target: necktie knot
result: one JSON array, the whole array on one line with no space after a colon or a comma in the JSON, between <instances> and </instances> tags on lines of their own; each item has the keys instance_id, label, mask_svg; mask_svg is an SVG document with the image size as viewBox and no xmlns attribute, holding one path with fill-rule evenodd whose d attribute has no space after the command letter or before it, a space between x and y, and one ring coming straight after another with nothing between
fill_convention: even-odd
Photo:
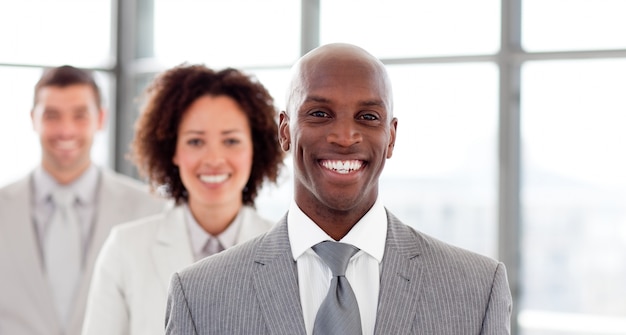
<instances>
[{"instance_id":1,"label":"necktie knot","mask_svg":"<svg viewBox=\"0 0 626 335\"><path fill-rule=\"evenodd\" d=\"M347 266L351 257L360 250L354 246L349 244L330 241L324 241L312 247L312 248L322 259L330 269L334 277L339 276L345 276Z\"/></svg>"},{"instance_id":2,"label":"necktie knot","mask_svg":"<svg viewBox=\"0 0 626 335\"><path fill-rule=\"evenodd\" d=\"M67 189L56 189L51 195L52 200L55 206L62 208L68 208L72 206L76 201L76 197L71 190Z\"/></svg>"},{"instance_id":3,"label":"necktie knot","mask_svg":"<svg viewBox=\"0 0 626 335\"><path fill-rule=\"evenodd\" d=\"M221 243L220 242L217 238L218 237L210 237L206 242L201 251L200 255L200 259L216 254L224 250L225 250Z\"/></svg>"}]
</instances>

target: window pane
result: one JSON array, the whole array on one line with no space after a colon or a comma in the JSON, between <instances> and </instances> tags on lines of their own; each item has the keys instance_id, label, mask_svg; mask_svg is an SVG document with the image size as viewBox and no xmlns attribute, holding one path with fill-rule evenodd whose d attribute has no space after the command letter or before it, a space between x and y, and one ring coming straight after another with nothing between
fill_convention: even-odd
<instances>
[{"instance_id":1,"label":"window pane","mask_svg":"<svg viewBox=\"0 0 626 335\"><path fill-rule=\"evenodd\" d=\"M443 55L478 54L493 54L499 49L500 27L500 1L496 0L443 0L433 1L375 0L321 0L321 30L320 39L322 44L333 42L348 42L361 46L380 58L392 58Z\"/></svg>"},{"instance_id":2,"label":"window pane","mask_svg":"<svg viewBox=\"0 0 626 335\"><path fill-rule=\"evenodd\" d=\"M529 51L581 50L590 49L613 49L626 48L626 38L624 38L626 30L626 1L622 0L523 0L522 5L522 43L524 48Z\"/></svg>"},{"instance_id":3,"label":"window pane","mask_svg":"<svg viewBox=\"0 0 626 335\"><path fill-rule=\"evenodd\" d=\"M477 64L388 66L393 85L395 101L394 114L398 119L397 138L393 157L387 161L380 183L381 197L385 205L403 221L419 230L454 244L494 257L496 253L497 111L498 103L497 70L494 64Z\"/></svg>"},{"instance_id":4,"label":"window pane","mask_svg":"<svg viewBox=\"0 0 626 335\"><path fill-rule=\"evenodd\" d=\"M261 215L273 221L277 221L284 216L289 207L293 192L293 179L292 156L287 156L285 160L285 167L279 177L277 185L271 185L265 184L260 192L258 197L255 202L257 209ZM273 97L276 104L280 110L284 110L286 94L290 79L290 72L288 69L278 70L266 70L252 69L244 71L255 76L268 90Z\"/></svg>"},{"instance_id":5,"label":"window pane","mask_svg":"<svg viewBox=\"0 0 626 335\"><path fill-rule=\"evenodd\" d=\"M8 63L50 65L70 64L75 66L88 67L98 67L112 65L111 36L111 0L57 0L53 1L41 0L26 0L22 1L0 1L0 45L2 49L0 53L0 63Z\"/></svg>"},{"instance_id":6,"label":"window pane","mask_svg":"<svg viewBox=\"0 0 626 335\"><path fill-rule=\"evenodd\" d=\"M0 143L0 156L5 163L0 170L0 187L5 185L23 176L39 163L41 151L37 134L33 131L30 116L33 100L33 93L34 87L40 76L42 70L38 68L24 68L0 67L0 90L3 94L0 104L0 133L3 139ZM108 166L109 160L109 131L101 131L96 135L92 150L92 159L101 166ZM101 87L105 104L109 101L109 94L111 85L110 78L101 73L95 73L97 81Z\"/></svg>"},{"instance_id":7,"label":"window pane","mask_svg":"<svg viewBox=\"0 0 626 335\"><path fill-rule=\"evenodd\" d=\"M216 0L155 0L155 56L161 61L170 65L186 62L201 62L215 68L230 66L236 67L262 65L279 65L290 64L298 58L300 43L300 2L291 0L269 0L265 1L243 0L220 1Z\"/></svg>"},{"instance_id":8,"label":"window pane","mask_svg":"<svg viewBox=\"0 0 626 335\"><path fill-rule=\"evenodd\" d=\"M525 335L554 334L626 334L626 214L626 94L626 60L587 60L580 61L531 62L522 68L522 115L523 171L522 189L523 215L522 267L523 279L520 322Z\"/></svg>"}]
</instances>

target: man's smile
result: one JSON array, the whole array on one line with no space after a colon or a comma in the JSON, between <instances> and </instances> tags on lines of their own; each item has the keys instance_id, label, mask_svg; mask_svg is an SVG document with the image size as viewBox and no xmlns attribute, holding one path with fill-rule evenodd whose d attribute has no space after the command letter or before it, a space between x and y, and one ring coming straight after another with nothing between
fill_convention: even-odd
<instances>
[{"instance_id":1,"label":"man's smile","mask_svg":"<svg viewBox=\"0 0 626 335\"><path fill-rule=\"evenodd\" d=\"M352 172L357 171L364 167L365 162L361 160L321 160L320 163L324 168L328 169L341 174L347 174Z\"/></svg>"}]
</instances>

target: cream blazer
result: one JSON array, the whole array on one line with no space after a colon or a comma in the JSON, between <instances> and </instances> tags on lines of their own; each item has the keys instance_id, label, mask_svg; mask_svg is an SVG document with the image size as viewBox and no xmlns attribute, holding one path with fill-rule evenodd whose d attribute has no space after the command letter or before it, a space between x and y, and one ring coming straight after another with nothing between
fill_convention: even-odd
<instances>
[{"instance_id":1,"label":"cream blazer","mask_svg":"<svg viewBox=\"0 0 626 335\"><path fill-rule=\"evenodd\" d=\"M77 301L71 313L69 327L63 332L54 306L52 294L43 269L43 262L32 217L32 173L22 179L0 189L0 335L77 335L81 332L86 300L94 262L103 243L114 225L161 212L165 206L165 201L149 194L147 186L127 177L102 168L94 225L89 248L86 257L85 273L79 285Z\"/></svg>"},{"instance_id":2,"label":"cream blazer","mask_svg":"<svg viewBox=\"0 0 626 335\"><path fill-rule=\"evenodd\" d=\"M106 242L97 260L88 300L86 316L82 335L147 335L164 334L165 312L169 282L173 273L193 263L193 255L187 229L185 225L185 209L179 206L160 214L115 228ZM272 223L260 217L253 208L244 206L242 210L242 224L236 243L244 242L267 231L272 227Z\"/></svg>"}]
</instances>

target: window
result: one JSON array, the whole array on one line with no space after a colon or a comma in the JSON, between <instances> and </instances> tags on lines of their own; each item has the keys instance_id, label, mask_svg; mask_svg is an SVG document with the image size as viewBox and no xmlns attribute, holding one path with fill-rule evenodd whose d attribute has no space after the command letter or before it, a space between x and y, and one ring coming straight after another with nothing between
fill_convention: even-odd
<instances>
[{"instance_id":1,"label":"window","mask_svg":"<svg viewBox=\"0 0 626 335\"><path fill-rule=\"evenodd\" d=\"M622 0L522 0L522 7L523 47L529 51L549 51L611 49L626 48L626 40L623 35L626 30L626 22L623 18L626 8L626 3Z\"/></svg>"},{"instance_id":2,"label":"window","mask_svg":"<svg viewBox=\"0 0 626 335\"><path fill-rule=\"evenodd\" d=\"M0 176L0 187L24 175L39 163L40 152L37 134L33 132L29 114L32 107L34 87L41 74L43 67L67 64L79 67L101 69L113 64L111 45L111 1L107 0L82 1L78 0L58 0L53 2L40 0L2 2L0 6L0 88L3 93L0 105L0 133L3 139L0 143L0 155L12 164L4 164ZM112 129L110 121L106 131L100 132L95 140L92 156L96 162L102 165L109 165L111 149L109 141ZM102 90L105 106L115 113L111 108L111 89L115 80L105 71L97 71L96 78Z\"/></svg>"},{"instance_id":3,"label":"window","mask_svg":"<svg viewBox=\"0 0 626 335\"><path fill-rule=\"evenodd\" d=\"M300 7L298 1L280 0L263 1L247 0L224 1L186 0L179 1L155 0L154 26L155 56L161 62L174 65L184 62L195 63L199 62L216 69L228 66L234 67L267 66L282 66L290 64L299 57L299 41Z\"/></svg>"},{"instance_id":4,"label":"window","mask_svg":"<svg viewBox=\"0 0 626 335\"><path fill-rule=\"evenodd\" d=\"M397 65L388 67L394 91L394 114L398 119L397 138L393 157L387 162L380 181L381 196L386 206L404 222L419 230L449 242L497 258L496 242L497 142L497 70L492 63L464 63L460 64L416 65Z\"/></svg>"},{"instance_id":5,"label":"window","mask_svg":"<svg viewBox=\"0 0 626 335\"><path fill-rule=\"evenodd\" d=\"M321 8L320 39L322 44L334 42L348 42L361 46L380 58L387 58L452 55L489 54L497 52L499 47L500 3L496 0L476 0L472 1L456 0L421 1L387 0L355 0L327 1L321 0Z\"/></svg>"},{"instance_id":6,"label":"window","mask_svg":"<svg viewBox=\"0 0 626 335\"><path fill-rule=\"evenodd\" d=\"M571 61L529 62L524 66L522 74L522 104L523 180L522 184L523 226L522 263L523 282L520 322L526 334L544 334L539 331L553 330L565 334L609 334L626 333L626 213L626 133L623 128L626 123L626 102L623 91L626 86L626 60L585 60Z\"/></svg>"}]
</instances>

